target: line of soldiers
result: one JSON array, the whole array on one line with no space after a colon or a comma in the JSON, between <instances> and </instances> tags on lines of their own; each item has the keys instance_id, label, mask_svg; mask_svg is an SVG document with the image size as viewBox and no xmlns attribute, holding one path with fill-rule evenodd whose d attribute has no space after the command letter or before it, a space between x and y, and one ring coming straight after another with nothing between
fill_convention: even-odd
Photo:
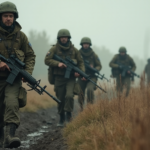
<instances>
[{"instance_id":1,"label":"line of soldiers","mask_svg":"<svg viewBox=\"0 0 150 150\"><path fill-rule=\"evenodd\" d=\"M68 65L53 58L56 55L65 60L68 56L74 62L70 62L77 67L83 72L85 72L95 84L98 81L97 77L92 71L86 70L84 62L85 60L89 62L91 68L93 68L99 72L102 68L101 62L99 58L92 48L91 49L92 44L91 39L87 37L82 38L80 43L81 49L79 50L75 48L71 41L71 37L70 32L66 29L61 29L58 33L57 38L57 42L49 51L46 55L45 59L45 63L49 68L49 82L54 85L54 90L58 99L62 101L58 106L58 112L60 116L60 119L57 125L59 127L63 127L65 122L70 122L72 117L72 113L74 106L74 96L76 93L82 110L83 106L85 94L85 90L87 89L87 100L89 103L93 103L94 97L94 90L96 89L96 85L92 84L86 77L82 77L79 72L66 72ZM19 138L15 136L16 129L20 126L19 107L19 97L26 97L26 90L22 86L22 81L25 82L27 81L23 78L18 77L12 85L8 84L6 81L11 71L7 64L0 60L0 147L9 148L16 148L20 146L21 142ZM9 59L11 55L15 55L18 59L25 63L25 69L28 73L32 74L34 68L35 62L35 55L31 45L28 40L27 36L21 31L21 26L16 20L19 16L15 4L8 2L4 2L0 4L0 54ZM126 85L126 95L130 94L129 93L130 85L130 78L136 68L136 66L133 60L128 54L124 46L119 49L119 54L115 55L110 64L112 68L113 77L115 77L117 82L117 91L121 92ZM130 69L126 68L125 76L120 77L120 70L124 70L124 66L130 66ZM69 73L69 78L64 78L64 75L68 75ZM145 71L148 72L148 67L146 67ZM76 81L77 77L79 79Z\"/></svg>"},{"instance_id":2,"label":"line of soldiers","mask_svg":"<svg viewBox=\"0 0 150 150\"><path fill-rule=\"evenodd\" d=\"M53 79L54 89L56 93L56 96L61 100L61 104L58 104L58 112L60 116L60 119L58 124L56 125L59 127L63 127L65 121L69 122L71 118L73 109L74 102L73 99L74 95L74 91L76 87L76 78L78 78L77 82L79 85L78 100L82 111L85 95L85 91L87 88L87 102L89 103L93 103L94 97L94 91L97 87L89 81L84 78L80 78L80 74L76 73L72 74L70 78L68 79L64 78L65 70L67 66L63 63L59 62L54 59L54 54L58 55L64 59L68 56L77 63L77 65L81 70L86 72L86 74L90 75L91 79L95 82L97 82L97 78L94 73L89 71L90 70L85 70L84 63L85 60L88 61L91 67L94 68L99 71L103 68L102 67L100 60L98 56L91 47L92 43L90 38L86 37L82 38L80 43L81 47L79 51L72 45L70 32L66 29L62 29L58 31L57 40L58 38L56 45L55 45L50 49L45 58L45 64L50 67L49 77L50 79L52 75L54 75ZM117 91L121 92L123 91L123 87L126 87L126 97L129 93L131 76L131 71L135 72L136 66L132 58L128 55L125 47L121 47L119 50L119 54L115 55L114 57L109 64L112 69L112 73L114 78L115 76L117 83ZM123 69L121 65L130 66L131 68L126 73L126 75L120 78L120 69Z\"/></svg>"}]
</instances>

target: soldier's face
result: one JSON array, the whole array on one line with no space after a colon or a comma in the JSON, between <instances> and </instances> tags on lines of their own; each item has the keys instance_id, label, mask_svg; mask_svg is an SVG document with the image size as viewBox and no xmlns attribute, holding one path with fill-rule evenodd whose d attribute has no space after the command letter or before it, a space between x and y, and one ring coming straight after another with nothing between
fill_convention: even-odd
<instances>
[{"instance_id":1,"label":"soldier's face","mask_svg":"<svg viewBox=\"0 0 150 150\"><path fill-rule=\"evenodd\" d=\"M123 52L120 53L121 56L125 56L125 53Z\"/></svg>"},{"instance_id":2,"label":"soldier's face","mask_svg":"<svg viewBox=\"0 0 150 150\"><path fill-rule=\"evenodd\" d=\"M5 24L7 26L11 26L13 24L14 20L14 14L12 13L5 13L3 14L2 15L2 20L3 24Z\"/></svg>"},{"instance_id":3,"label":"soldier's face","mask_svg":"<svg viewBox=\"0 0 150 150\"><path fill-rule=\"evenodd\" d=\"M91 45L86 43L82 45L84 49L89 49L90 46Z\"/></svg>"},{"instance_id":4,"label":"soldier's face","mask_svg":"<svg viewBox=\"0 0 150 150\"><path fill-rule=\"evenodd\" d=\"M61 37L60 40L62 44L66 44L68 41L68 37Z\"/></svg>"}]
</instances>

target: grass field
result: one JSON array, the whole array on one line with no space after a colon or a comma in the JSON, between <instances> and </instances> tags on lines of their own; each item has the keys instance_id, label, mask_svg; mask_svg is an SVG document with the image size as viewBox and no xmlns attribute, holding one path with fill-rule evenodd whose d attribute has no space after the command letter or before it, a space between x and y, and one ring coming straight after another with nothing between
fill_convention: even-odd
<instances>
[{"instance_id":1,"label":"grass field","mask_svg":"<svg viewBox=\"0 0 150 150\"><path fill-rule=\"evenodd\" d=\"M122 94L117 97L113 97L111 101L109 97L105 96L105 99L101 99L101 93L98 93L97 99L96 103L92 105L88 105L72 122L68 124L66 128L64 128L63 133L64 137L67 139L67 143L70 150L150 150L150 129L149 131L150 125L150 87L145 87L141 84L140 88L134 88L130 91L130 95L126 98ZM112 89L111 93L115 93L114 89Z\"/></svg>"}]
</instances>

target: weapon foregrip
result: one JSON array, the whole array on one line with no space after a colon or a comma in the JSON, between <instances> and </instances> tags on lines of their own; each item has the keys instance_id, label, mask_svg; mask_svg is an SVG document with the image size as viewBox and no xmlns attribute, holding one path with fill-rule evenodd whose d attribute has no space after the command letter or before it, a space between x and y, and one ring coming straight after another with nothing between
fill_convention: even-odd
<instances>
[{"instance_id":1,"label":"weapon foregrip","mask_svg":"<svg viewBox=\"0 0 150 150\"><path fill-rule=\"evenodd\" d=\"M21 70L20 73L22 76L29 84L34 85L37 83L36 79L31 76L27 71L23 70Z\"/></svg>"}]
</instances>

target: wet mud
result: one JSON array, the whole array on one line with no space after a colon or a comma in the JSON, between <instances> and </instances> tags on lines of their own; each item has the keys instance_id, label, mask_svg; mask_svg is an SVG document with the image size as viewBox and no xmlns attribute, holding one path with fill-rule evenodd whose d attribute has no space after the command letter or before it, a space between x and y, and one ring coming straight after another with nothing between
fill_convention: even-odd
<instances>
[{"instance_id":1,"label":"wet mud","mask_svg":"<svg viewBox=\"0 0 150 150\"><path fill-rule=\"evenodd\" d=\"M54 107L46 110L41 110L37 112L33 113L25 112L27 113L20 113L21 123L18 129L17 130L16 134L21 140L21 146L18 148L12 150L66 150L67 148L67 144L66 146L65 141L62 136L62 128L59 128L56 126L58 122L59 118L58 114L57 113L57 109L58 108ZM0 150L7 150L9 149L4 149L0 148Z\"/></svg>"}]
</instances>

